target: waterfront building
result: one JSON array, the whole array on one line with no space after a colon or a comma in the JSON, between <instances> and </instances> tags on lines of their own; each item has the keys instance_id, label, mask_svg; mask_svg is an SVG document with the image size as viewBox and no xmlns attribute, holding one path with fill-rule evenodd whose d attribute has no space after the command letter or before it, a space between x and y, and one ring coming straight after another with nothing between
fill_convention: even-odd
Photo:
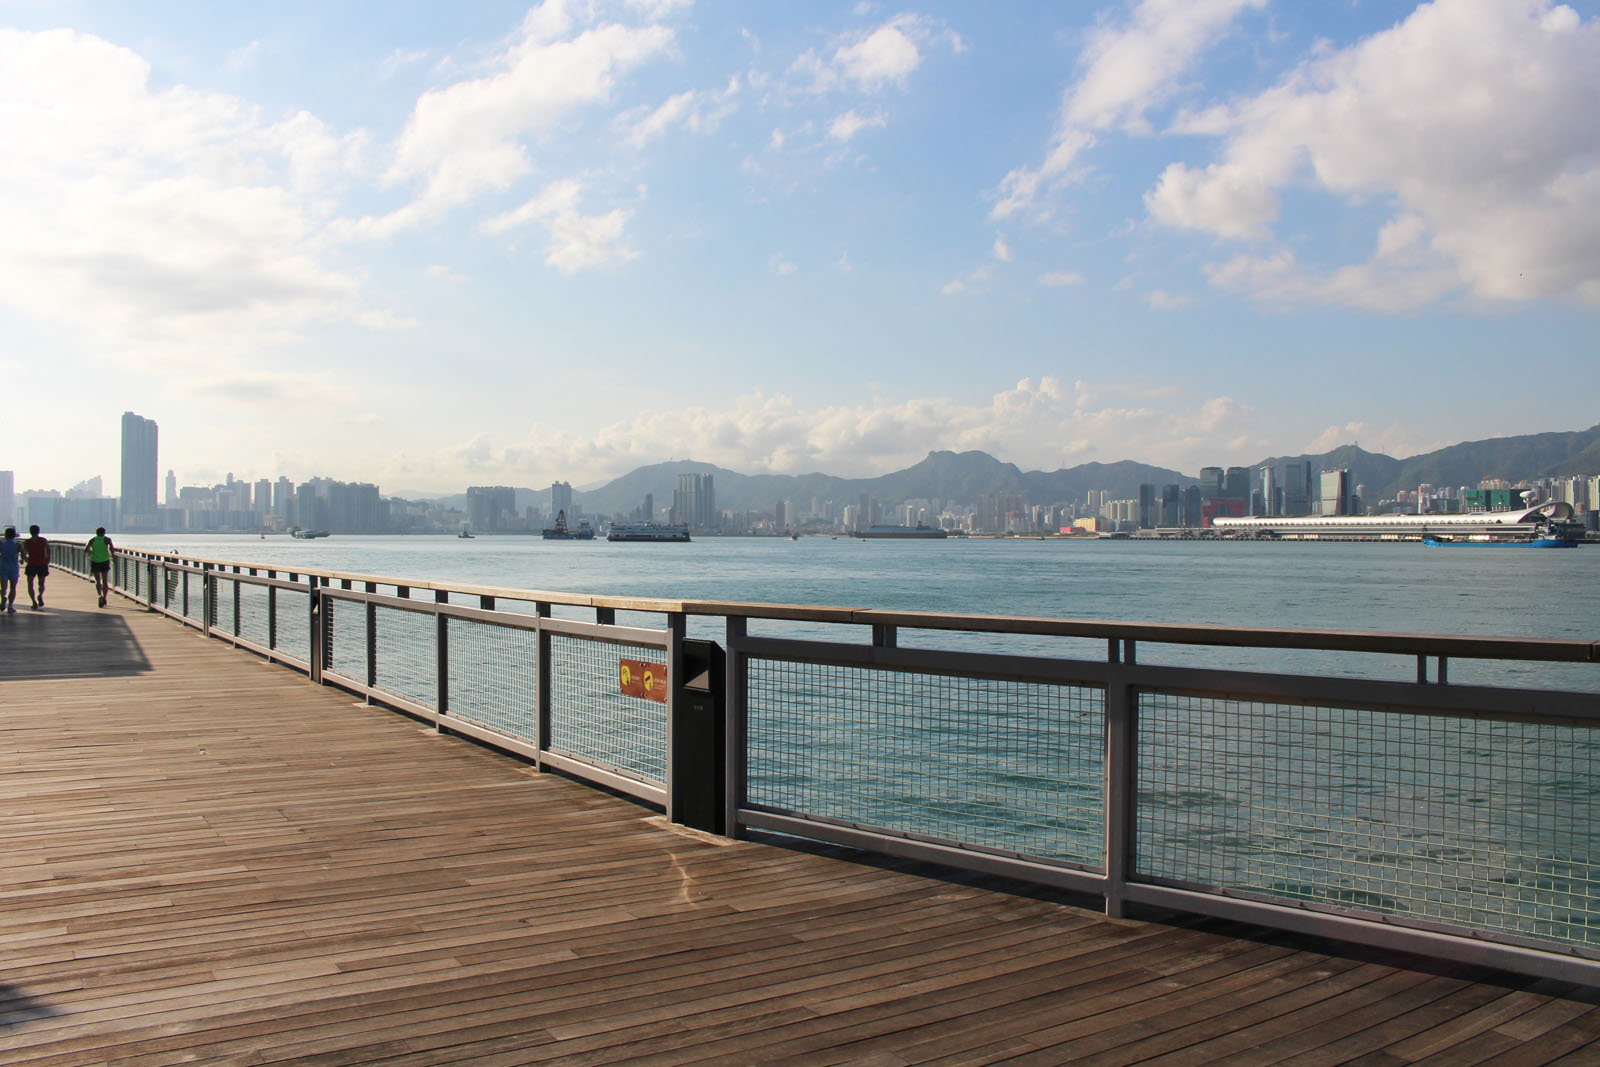
<instances>
[{"instance_id":1,"label":"waterfront building","mask_svg":"<svg viewBox=\"0 0 1600 1067\"><path fill-rule=\"evenodd\" d=\"M156 529L158 477L158 424L129 411L123 413L121 425L121 463L120 504L123 530Z\"/></svg>"},{"instance_id":2,"label":"waterfront building","mask_svg":"<svg viewBox=\"0 0 1600 1067\"><path fill-rule=\"evenodd\" d=\"M469 486L467 492L467 505L468 521L472 530L479 532L499 532L509 528L508 518L516 518L515 488L505 486Z\"/></svg>"},{"instance_id":3,"label":"waterfront building","mask_svg":"<svg viewBox=\"0 0 1600 1067\"><path fill-rule=\"evenodd\" d=\"M267 477L256 480L254 487L254 501L253 510L259 515L263 515L271 511L272 483Z\"/></svg>"},{"instance_id":4,"label":"waterfront building","mask_svg":"<svg viewBox=\"0 0 1600 1067\"><path fill-rule=\"evenodd\" d=\"M1349 469L1341 468L1321 471L1320 486L1320 516L1337 516L1350 514L1349 501Z\"/></svg>"},{"instance_id":5,"label":"waterfront building","mask_svg":"<svg viewBox=\"0 0 1600 1067\"><path fill-rule=\"evenodd\" d=\"M1309 461L1294 461L1284 464L1283 493L1284 504L1280 514L1287 517L1306 515L1310 513L1312 500L1310 465Z\"/></svg>"},{"instance_id":6,"label":"waterfront building","mask_svg":"<svg viewBox=\"0 0 1600 1067\"><path fill-rule=\"evenodd\" d=\"M1139 486L1138 509L1137 519L1139 528L1144 529L1154 528L1158 517L1156 498L1156 487L1150 483L1144 483Z\"/></svg>"},{"instance_id":7,"label":"waterfront building","mask_svg":"<svg viewBox=\"0 0 1600 1067\"><path fill-rule=\"evenodd\" d=\"M164 506L170 508L178 506L178 492L177 481L174 470L169 469L165 478Z\"/></svg>"},{"instance_id":8,"label":"waterfront building","mask_svg":"<svg viewBox=\"0 0 1600 1067\"><path fill-rule=\"evenodd\" d=\"M550 515L554 516L565 512L570 518L573 514L572 497L572 488L569 482L556 481L552 483L550 491L551 499Z\"/></svg>"},{"instance_id":9,"label":"waterfront building","mask_svg":"<svg viewBox=\"0 0 1600 1067\"><path fill-rule=\"evenodd\" d=\"M14 472L9 470L0 471L0 524L12 524L16 523L15 484Z\"/></svg>"},{"instance_id":10,"label":"waterfront building","mask_svg":"<svg viewBox=\"0 0 1600 1067\"><path fill-rule=\"evenodd\" d=\"M1222 467L1203 467L1200 471L1198 483L1203 495L1207 497L1213 497L1221 495L1224 491L1225 485L1225 473Z\"/></svg>"},{"instance_id":11,"label":"waterfront building","mask_svg":"<svg viewBox=\"0 0 1600 1067\"><path fill-rule=\"evenodd\" d=\"M787 519L784 500L778 500L775 506L775 518L774 525L776 532L781 533L787 529Z\"/></svg>"},{"instance_id":12,"label":"waterfront building","mask_svg":"<svg viewBox=\"0 0 1600 1067\"><path fill-rule=\"evenodd\" d=\"M1243 501L1248 501L1250 497L1251 487L1250 471L1243 467L1230 467L1226 469L1224 495L1229 499Z\"/></svg>"},{"instance_id":13,"label":"waterfront building","mask_svg":"<svg viewBox=\"0 0 1600 1067\"><path fill-rule=\"evenodd\" d=\"M287 520L292 518L292 509L295 496L295 484L285 476L281 476L274 482L272 511Z\"/></svg>"},{"instance_id":14,"label":"waterfront building","mask_svg":"<svg viewBox=\"0 0 1600 1067\"><path fill-rule=\"evenodd\" d=\"M692 533L717 530L719 516L716 509L713 476L709 473L679 474L674 495L674 521L689 526Z\"/></svg>"},{"instance_id":15,"label":"waterfront building","mask_svg":"<svg viewBox=\"0 0 1600 1067\"><path fill-rule=\"evenodd\" d=\"M1260 514L1270 517L1276 515L1275 504L1277 488L1274 468L1269 465L1260 468L1260 495L1261 505Z\"/></svg>"},{"instance_id":16,"label":"waterfront building","mask_svg":"<svg viewBox=\"0 0 1600 1067\"><path fill-rule=\"evenodd\" d=\"M643 521L650 522L654 521L655 515L655 506L653 493L647 492L644 496L643 503L641 508ZM534 528L530 522L530 529Z\"/></svg>"}]
</instances>

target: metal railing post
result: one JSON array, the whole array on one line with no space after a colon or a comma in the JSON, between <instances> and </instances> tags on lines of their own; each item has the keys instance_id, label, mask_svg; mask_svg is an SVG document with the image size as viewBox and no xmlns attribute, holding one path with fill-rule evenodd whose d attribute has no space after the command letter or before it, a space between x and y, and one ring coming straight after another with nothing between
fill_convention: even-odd
<instances>
[{"instance_id":1,"label":"metal railing post","mask_svg":"<svg viewBox=\"0 0 1600 1067\"><path fill-rule=\"evenodd\" d=\"M675 749L675 721L678 713L679 691L685 680L684 676L685 666L683 645L686 629L686 616L680 612L672 612L666 616L667 645L666 650L667 672L665 789L666 793L666 817L669 822L681 822L678 801L674 786L677 773L678 754Z\"/></svg>"},{"instance_id":2,"label":"metal railing post","mask_svg":"<svg viewBox=\"0 0 1600 1067\"><path fill-rule=\"evenodd\" d=\"M537 633L537 718L535 744L536 752L536 769L544 770L544 753L550 748L552 731L552 706L551 634L541 626ZM538 618L548 620L551 616L551 605L547 602L536 602L535 610Z\"/></svg>"},{"instance_id":3,"label":"metal railing post","mask_svg":"<svg viewBox=\"0 0 1600 1067\"><path fill-rule=\"evenodd\" d=\"M743 838L745 834L737 819L737 813L745 798L747 766L747 711L746 660L741 646L747 631L747 620L742 617L726 617L725 694L725 768L724 779L725 801L724 833L733 840Z\"/></svg>"},{"instance_id":4,"label":"metal railing post","mask_svg":"<svg viewBox=\"0 0 1600 1067\"><path fill-rule=\"evenodd\" d=\"M435 708L438 715L442 717L448 714L449 700L449 684L448 615L436 612L436 667ZM445 605L449 603L448 591L436 590L434 596L436 604ZM436 720L435 727L437 731L444 732L446 728Z\"/></svg>"},{"instance_id":5,"label":"metal railing post","mask_svg":"<svg viewBox=\"0 0 1600 1067\"><path fill-rule=\"evenodd\" d=\"M201 563L201 632L207 637L211 636L211 622L215 608L214 595L211 586L211 563Z\"/></svg>"},{"instance_id":6,"label":"metal railing post","mask_svg":"<svg viewBox=\"0 0 1600 1067\"><path fill-rule=\"evenodd\" d=\"M1130 640L1124 657L1113 650L1105 693L1104 827L1103 832L1106 870L1105 907L1107 916L1123 917L1127 908L1125 891L1135 860L1137 737L1137 694L1128 681L1133 652Z\"/></svg>"},{"instance_id":7,"label":"metal railing post","mask_svg":"<svg viewBox=\"0 0 1600 1067\"><path fill-rule=\"evenodd\" d=\"M322 603L318 577L314 575L308 575L308 670L311 681L315 684L322 685L322 673L324 666L324 656L328 646L327 635L324 631Z\"/></svg>"},{"instance_id":8,"label":"metal railing post","mask_svg":"<svg viewBox=\"0 0 1600 1067\"><path fill-rule=\"evenodd\" d=\"M369 689L376 687L378 670L377 661L377 606L370 601L365 604L365 682ZM377 587L375 582L367 582L363 584L366 592L376 593ZM369 693L366 698L366 703L371 704L371 697Z\"/></svg>"}]
</instances>

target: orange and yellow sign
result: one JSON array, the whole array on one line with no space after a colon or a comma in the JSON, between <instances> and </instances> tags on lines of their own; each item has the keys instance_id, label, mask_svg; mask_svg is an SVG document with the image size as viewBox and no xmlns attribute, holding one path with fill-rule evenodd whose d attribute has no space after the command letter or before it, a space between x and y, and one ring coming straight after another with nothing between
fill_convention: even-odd
<instances>
[{"instance_id":1,"label":"orange and yellow sign","mask_svg":"<svg viewBox=\"0 0 1600 1067\"><path fill-rule=\"evenodd\" d=\"M663 703L667 703L667 667L663 664L624 658L619 660L619 681L622 694L652 700Z\"/></svg>"}]
</instances>

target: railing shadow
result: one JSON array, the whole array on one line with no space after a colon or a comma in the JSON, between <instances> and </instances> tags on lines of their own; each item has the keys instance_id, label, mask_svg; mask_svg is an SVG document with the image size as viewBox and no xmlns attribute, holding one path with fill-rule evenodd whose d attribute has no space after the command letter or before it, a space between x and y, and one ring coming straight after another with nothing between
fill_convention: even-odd
<instances>
[{"instance_id":1,"label":"railing shadow","mask_svg":"<svg viewBox=\"0 0 1600 1067\"><path fill-rule=\"evenodd\" d=\"M153 670L133 632L120 614L52 608L40 613L27 609L0 615L0 644L5 648L0 660L0 681L42 680L55 678L132 676Z\"/></svg>"},{"instance_id":2,"label":"railing shadow","mask_svg":"<svg viewBox=\"0 0 1600 1067\"><path fill-rule=\"evenodd\" d=\"M0 1033L27 1023L56 1017L63 1013L54 1007L25 993L13 986L0 983Z\"/></svg>"}]
</instances>

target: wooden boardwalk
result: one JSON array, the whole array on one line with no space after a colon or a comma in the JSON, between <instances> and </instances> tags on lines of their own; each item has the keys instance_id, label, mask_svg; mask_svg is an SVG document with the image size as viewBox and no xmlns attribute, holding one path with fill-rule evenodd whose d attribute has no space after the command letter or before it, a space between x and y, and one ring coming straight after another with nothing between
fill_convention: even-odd
<instances>
[{"instance_id":1,"label":"wooden boardwalk","mask_svg":"<svg viewBox=\"0 0 1600 1067\"><path fill-rule=\"evenodd\" d=\"M1119 922L1052 897L1001 891L979 879L946 879L825 850L803 851L675 833L647 810L369 706L118 600L99 611L82 580L53 575L48 610L0 617L0 828L0 1063L37 1065L213 1063L778 1063L1523 1064L1600 1062L1600 1019L1593 991L1367 955L1330 953L1217 925Z\"/></svg>"}]
</instances>

